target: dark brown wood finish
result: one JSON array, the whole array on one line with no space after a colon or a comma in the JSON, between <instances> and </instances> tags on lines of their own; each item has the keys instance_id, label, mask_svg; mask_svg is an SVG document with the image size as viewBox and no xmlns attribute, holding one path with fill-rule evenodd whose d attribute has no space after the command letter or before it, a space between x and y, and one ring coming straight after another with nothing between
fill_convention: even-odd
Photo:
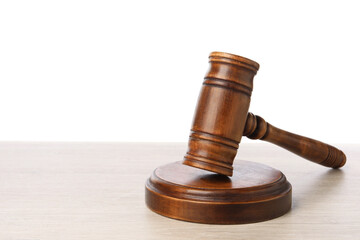
<instances>
[{"instance_id":1,"label":"dark brown wood finish","mask_svg":"<svg viewBox=\"0 0 360 240\"><path fill-rule=\"evenodd\" d=\"M291 185L280 171L261 164L244 161L239 161L233 168L233 163L245 126L253 84L253 79L259 67L257 63L248 59L227 53L213 52L210 56L210 69L206 75L200 95L191 131L187 153L184 158L183 164L176 162L157 168L146 183L146 202L149 208L155 212L168 217L192 222L222 224L248 223L268 220L285 214L291 207ZM224 175L232 176L231 178Z\"/></svg>"},{"instance_id":2,"label":"dark brown wood finish","mask_svg":"<svg viewBox=\"0 0 360 240\"><path fill-rule=\"evenodd\" d=\"M146 183L146 203L149 208L157 213L168 217L187 221L203 223L222 224L250 223L268 220L281 216L291 209L291 203L292 189L290 184L281 172L265 165L257 163L245 161L238 161L234 166L234 174L232 178L222 175L213 173L200 169L191 167L178 162L167 164L156 169Z\"/></svg>"},{"instance_id":3,"label":"dark brown wood finish","mask_svg":"<svg viewBox=\"0 0 360 240\"><path fill-rule=\"evenodd\" d=\"M340 150L332 146L316 140L288 132L275 127L268 123L262 118L251 113L248 113L247 119L244 130L243 135L251 139L258 139L266 141L273 143L294 153L304 158L327 167L335 168L339 168L343 166L346 162L346 157L344 153Z\"/></svg>"},{"instance_id":4,"label":"dark brown wood finish","mask_svg":"<svg viewBox=\"0 0 360 240\"><path fill-rule=\"evenodd\" d=\"M199 98L188 145L188 150L182 163L176 162L157 168L146 183L146 202L149 208L155 212L168 217L193 222L223 224L246 223L264 221L283 215L291 209L291 185L280 171L261 164L244 161L239 161L233 166L233 162L240 142L243 135L253 139L259 139L271 142L310 160L328 167L338 168L345 164L346 158L343 152L327 144L278 129L267 123L263 119L248 112L253 85L253 79L259 67L256 62L242 57L226 53L214 52L210 54L210 69L205 78Z\"/></svg>"},{"instance_id":5,"label":"dark brown wood finish","mask_svg":"<svg viewBox=\"0 0 360 240\"><path fill-rule=\"evenodd\" d=\"M259 67L259 64L246 58L231 54L218 52L212 52L209 58L210 68L204 79L203 86L199 98L188 145L188 150L184 158L183 164L222 174L232 176L233 167L232 166L242 136L250 101L253 85L253 79Z\"/></svg>"}]
</instances>

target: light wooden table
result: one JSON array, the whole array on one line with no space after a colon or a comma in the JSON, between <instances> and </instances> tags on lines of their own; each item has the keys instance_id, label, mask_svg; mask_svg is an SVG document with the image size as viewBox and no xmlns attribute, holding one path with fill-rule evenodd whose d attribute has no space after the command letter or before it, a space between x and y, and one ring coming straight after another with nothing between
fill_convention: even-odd
<instances>
[{"instance_id":1,"label":"light wooden table","mask_svg":"<svg viewBox=\"0 0 360 240\"><path fill-rule=\"evenodd\" d=\"M289 213L279 218L266 222L242 225L211 225L190 223L170 219L156 214L147 209L144 202L144 184L147 178L157 166L171 162L181 160L186 150L186 143L147 144L143 143L0 143L0 240L104 239L274 239L360 239L360 145L337 145L348 155L348 164L341 170L331 170L307 161L275 146L265 143L241 144L237 158L261 162L281 170L293 185L293 208Z\"/></svg>"}]
</instances>

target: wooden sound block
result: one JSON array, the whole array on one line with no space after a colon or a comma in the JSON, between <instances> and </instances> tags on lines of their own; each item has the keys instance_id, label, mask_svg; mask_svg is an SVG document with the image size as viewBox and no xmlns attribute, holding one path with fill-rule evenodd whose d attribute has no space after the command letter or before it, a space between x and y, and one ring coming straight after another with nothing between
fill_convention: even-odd
<instances>
[{"instance_id":1,"label":"wooden sound block","mask_svg":"<svg viewBox=\"0 0 360 240\"><path fill-rule=\"evenodd\" d=\"M238 161L234 166L234 171L232 177L216 174L200 169L185 165L180 162L171 163L160 167L156 169L146 183L146 204L153 211L159 214L172 218L192 222L216 224L233 224L258 222L272 219L280 216L291 210L292 192L292 187L282 172L265 165L253 162L245 161Z\"/></svg>"}]
</instances>

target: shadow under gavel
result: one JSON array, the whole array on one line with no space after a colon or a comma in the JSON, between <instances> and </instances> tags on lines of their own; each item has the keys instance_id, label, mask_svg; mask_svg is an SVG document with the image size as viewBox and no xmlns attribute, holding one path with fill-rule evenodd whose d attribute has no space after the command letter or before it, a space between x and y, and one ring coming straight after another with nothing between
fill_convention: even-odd
<instances>
[{"instance_id":1,"label":"shadow under gavel","mask_svg":"<svg viewBox=\"0 0 360 240\"><path fill-rule=\"evenodd\" d=\"M304 158L327 167L336 168L342 167L346 162L346 156L342 151L332 146L316 140L295 134L286 131L273 126L260 117L249 112L246 121L243 135L251 139L260 139L275 144Z\"/></svg>"}]
</instances>

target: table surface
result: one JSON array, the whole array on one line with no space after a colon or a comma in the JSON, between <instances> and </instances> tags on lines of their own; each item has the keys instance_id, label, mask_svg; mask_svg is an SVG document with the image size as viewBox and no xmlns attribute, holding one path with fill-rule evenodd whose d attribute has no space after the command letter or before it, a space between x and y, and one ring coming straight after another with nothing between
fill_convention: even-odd
<instances>
[{"instance_id":1,"label":"table surface","mask_svg":"<svg viewBox=\"0 0 360 240\"><path fill-rule=\"evenodd\" d=\"M348 161L342 170L333 170L314 164L275 146L265 143L241 144L236 158L264 163L280 170L285 174L293 187L293 206L291 211L282 217L262 223L239 225L212 225L191 223L171 219L155 214L146 207L144 201L144 183L157 166L175 161L181 160L186 150L186 143L37 143L3 142L0 146L0 240L74 239L215 239L360 239L360 161L360 145L336 145L347 154Z\"/></svg>"}]
</instances>

